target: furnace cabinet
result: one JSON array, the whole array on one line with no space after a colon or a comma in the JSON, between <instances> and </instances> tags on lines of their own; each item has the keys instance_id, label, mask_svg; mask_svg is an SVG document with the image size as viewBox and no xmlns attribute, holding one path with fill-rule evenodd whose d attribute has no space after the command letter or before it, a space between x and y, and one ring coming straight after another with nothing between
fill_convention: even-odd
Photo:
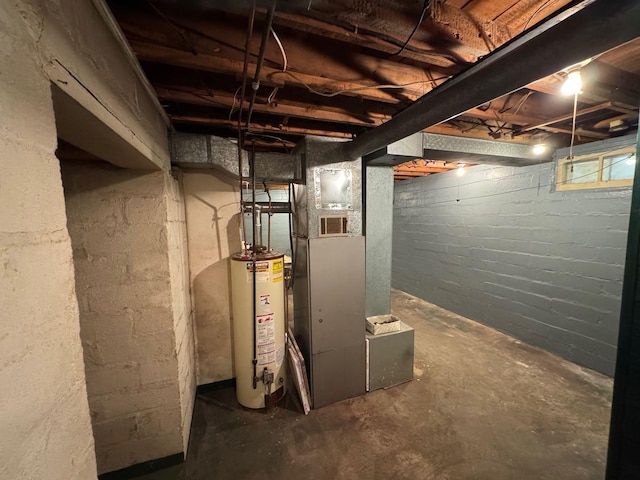
<instances>
[{"instance_id":1,"label":"furnace cabinet","mask_svg":"<svg viewBox=\"0 0 640 480\"><path fill-rule=\"evenodd\" d=\"M361 236L299 239L296 251L296 260L294 276L294 306L295 314L294 333L305 358L309 376L313 407L318 408L348 398L364 394L366 369L365 348L365 238Z\"/></svg>"}]
</instances>

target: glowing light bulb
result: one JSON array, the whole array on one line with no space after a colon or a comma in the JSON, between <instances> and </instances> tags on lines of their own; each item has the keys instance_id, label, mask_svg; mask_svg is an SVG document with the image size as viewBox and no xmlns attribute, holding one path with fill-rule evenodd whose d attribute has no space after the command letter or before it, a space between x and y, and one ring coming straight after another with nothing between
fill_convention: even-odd
<instances>
[{"instance_id":1,"label":"glowing light bulb","mask_svg":"<svg viewBox=\"0 0 640 480\"><path fill-rule=\"evenodd\" d=\"M464 168L464 164L459 164L457 170L457 175L459 176L463 176L465 172Z\"/></svg>"},{"instance_id":2,"label":"glowing light bulb","mask_svg":"<svg viewBox=\"0 0 640 480\"><path fill-rule=\"evenodd\" d=\"M582 86L582 82L581 75L579 70L574 70L569 73L561 88L561 93L566 96L575 95L581 93Z\"/></svg>"},{"instance_id":3,"label":"glowing light bulb","mask_svg":"<svg viewBox=\"0 0 640 480\"><path fill-rule=\"evenodd\" d=\"M546 145L542 144L537 144L533 146L532 151L535 155L539 155L543 154L546 150L547 149Z\"/></svg>"}]
</instances>

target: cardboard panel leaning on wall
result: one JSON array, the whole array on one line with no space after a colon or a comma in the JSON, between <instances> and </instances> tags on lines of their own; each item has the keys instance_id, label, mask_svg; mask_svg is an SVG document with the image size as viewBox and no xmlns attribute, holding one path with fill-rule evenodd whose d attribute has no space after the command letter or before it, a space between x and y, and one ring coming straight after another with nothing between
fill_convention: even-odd
<instances>
[{"instance_id":1,"label":"cardboard panel leaning on wall","mask_svg":"<svg viewBox=\"0 0 640 480\"><path fill-rule=\"evenodd\" d=\"M2 167L0 178L0 301L2 308L0 335L0 478L15 479L19 478L60 480L73 478L81 480L97 478L94 446L87 400L70 239L67 231L64 199L58 161L54 154L57 144L49 81L41 72L36 43L38 23L30 23L23 18L24 12L12 2L0 2L0 109L2 113L2 127L0 131L0 160Z\"/></svg>"},{"instance_id":2,"label":"cardboard panel leaning on wall","mask_svg":"<svg viewBox=\"0 0 640 480\"><path fill-rule=\"evenodd\" d=\"M183 182L187 227L187 236L189 256L189 265L196 343L197 381L200 385L233 378L233 358L231 308L231 296L229 275L229 256L241 250L240 232L239 194L237 180L231 179L209 170L190 170L183 173Z\"/></svg>"},{"instance_id":3,"label":"cardboard panel leaning on wall","mask_svg":"<svg viewBox=\"0 0 640 480\"><path fill-rule=\"evenodd\" d=\"M630 188L552 192L553 164L546 164L521 168L485 166L470 167L462 178L451 172L396 183L394 205L393 286L571 360L609 375L613 374L630 201Z\"/></svg>"}]
</instances>

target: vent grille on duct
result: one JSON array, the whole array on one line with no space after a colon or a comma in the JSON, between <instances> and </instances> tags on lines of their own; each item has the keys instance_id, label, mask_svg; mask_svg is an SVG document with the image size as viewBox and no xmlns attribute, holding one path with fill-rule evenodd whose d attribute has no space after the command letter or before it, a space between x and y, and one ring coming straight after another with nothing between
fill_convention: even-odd
<instances>
[{"instance_id":1,"label":"vent grille on duct","mask_svg":"<svg viewBox=\"0 0 640 480\"><path fill-rule=\"evenodd\" d=\"M347 236L347 216L321 216L320 219L320 237L335 236Z\"/></svg>"}]
</instances>

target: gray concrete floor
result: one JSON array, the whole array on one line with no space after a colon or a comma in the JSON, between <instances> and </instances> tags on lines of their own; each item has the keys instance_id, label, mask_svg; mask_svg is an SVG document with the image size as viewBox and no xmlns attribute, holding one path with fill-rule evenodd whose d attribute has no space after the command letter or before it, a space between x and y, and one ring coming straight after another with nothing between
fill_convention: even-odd
<instances>
[{"instance_id":1,"label":"gray concrete floor","mask_svg":"<svg viewBox=\"0 0 640 480\"><path fill-rule=\"evenodd\" d=\"M266 413L246 411L237 405L233 388L198 394L188 457L185 463L141 478L158 480L181 479L434 479L442 480L499 479L603 479L604 475L612 380L401 292L393 292L393 312L415 329L415 368L413 381L390 389L377 391L314 411L305 417L297 411L298 403L292 397L281 407Z\"/></svg>"}]
</instances>

